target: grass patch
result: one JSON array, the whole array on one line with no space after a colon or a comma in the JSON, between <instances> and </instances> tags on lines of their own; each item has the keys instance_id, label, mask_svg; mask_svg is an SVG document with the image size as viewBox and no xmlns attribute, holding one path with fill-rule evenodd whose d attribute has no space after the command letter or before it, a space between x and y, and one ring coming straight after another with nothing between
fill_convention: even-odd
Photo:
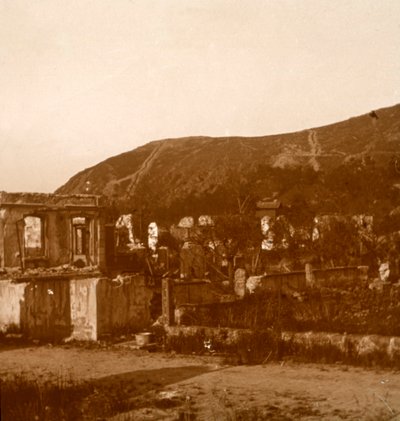
<instances>
[{"instance_id":1,"label":"grass patch","mask_svg":"<svg viewBox=\"0 0 400 421\"><path fill-rule=\"evenodd\" d=\"M1 420L8 421L76 421L90 419L101 419L134 409L136 405L132 398L134 387L127 388L122 384L114 384L109 387L100 385L95 382L79 382L65 376L45 381L34 379L25 373L6 377L0 381L0 388L1 402L0 406Z\"/></svg>"},{"instance_id":2,"label":"grass patch","mask_svg":"<svg viewBox=\"0 0 400 421\"><path fill-rule=\"evenodd\" d=\"M61 377L55 381L51 381L41 382L37 380L33 380L24 374L19 374L0 380L1 410L1 420L19 421L34 420L47 421L60 420L77 420L82 419L81 403L85 396L92 392L92 388L89 384L83 383L78 383L67 378Z\"/></svg>"}]
</instances>

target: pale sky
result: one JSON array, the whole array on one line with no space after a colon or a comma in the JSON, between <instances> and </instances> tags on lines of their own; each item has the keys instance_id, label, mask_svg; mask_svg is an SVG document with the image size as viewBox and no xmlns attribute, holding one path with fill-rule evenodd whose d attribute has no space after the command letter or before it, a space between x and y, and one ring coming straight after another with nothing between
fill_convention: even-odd
<instances>
[{"instance_id":1,"label":"pale sky","mask_svg":"<svg viewBox=\"0 0 400 421\"><path fill-rule=\"evenodd\" d=\"M400 102L400 0L62 0L0 0L0 190L17 191L53 191L77 172L111 156L133 149L150 141L165 138L200 135L219 136L231 135L256 136L300 130L332 123Z\"/></svg>"}]
</instances>

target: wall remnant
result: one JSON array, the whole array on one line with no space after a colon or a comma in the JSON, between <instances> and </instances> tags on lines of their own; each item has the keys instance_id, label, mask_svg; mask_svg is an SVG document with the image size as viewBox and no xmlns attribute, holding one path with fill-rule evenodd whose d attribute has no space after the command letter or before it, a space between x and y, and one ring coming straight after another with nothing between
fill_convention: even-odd
<instances>
[{"instance_id":1,"label":"wall remnant","mask_svg":"<svg viewBox=\"0 0 400 421\"><path fill-rule=\"evenodd\" d=\"M12 268L19 267L23 270L32 267L51 267L74 263L81 259L81 265L104 266L104 237L103 232L100 228L103 224L102 207L99 195L64 195L37 193L9 193L0 191L0 268Z\"/></svg>"},{"instance_id":2,"label":"wall remnant","mask_svg":"<svg viewBox=\"0 0 400 421\"><path fill-rule=\"evenodd\" d=\"M64 339L87 340L97 340L100 335L120 330L140 331L151 323L150 310L150 302L154 292L146 286L144 276L138 275L124 276L122 285L100 276L80 277L68 276L47 276L25 282L17 283L7 280L0 281L0 329L4 331L11 328L16 329L32 338L44 340L59 341Z\"/></svg>"}]
</instances>

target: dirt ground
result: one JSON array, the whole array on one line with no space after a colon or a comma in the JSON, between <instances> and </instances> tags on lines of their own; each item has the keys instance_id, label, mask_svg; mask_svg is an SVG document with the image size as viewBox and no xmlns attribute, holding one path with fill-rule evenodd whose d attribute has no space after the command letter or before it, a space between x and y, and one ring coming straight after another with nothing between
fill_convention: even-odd
<instances>
[{"instance_id":1,"label":"dirt ground","mask_svg":"<svg viewBox=\"0 0 400 421\"><path fill-rule=\"evenodd\" d=\"M280 362L269 362L265 365L245 366L224 365L222 358L207 356L186 356L133 350L116 345L101 348L79 347L71 345L57 346L40 346L11 349L0 349L0 377L4 379L11 375L23 373L39 380L51 380L61 376L79 380L87 380L97 385L94 393L85 399L85 419L140 420L288 420L400 420L400 372L380 369L368 369L338 365L299 364L290 361ZM121 413L120 409L111 417L99 416L93 408L98 407L108 392L130 401L132 410ZM15 405L17 402L3 402L3 405Z\"/></svg>"}]
</instances>

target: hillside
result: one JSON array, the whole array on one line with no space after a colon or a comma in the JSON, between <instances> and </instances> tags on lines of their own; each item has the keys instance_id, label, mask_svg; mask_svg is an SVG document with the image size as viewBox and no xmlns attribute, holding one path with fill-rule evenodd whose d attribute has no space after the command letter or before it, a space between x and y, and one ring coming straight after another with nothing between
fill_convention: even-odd
<instances>
[{"instance_id":1,"label":"hillside","mask_svg":"<svg viewBox=\"0 0 400 421\"><path fill-rule=\"evenodd\" d=\"M306 204L316 211L372 212L378 214L390 211L399 205L396 185L400 182L400 160L398 172L396 165L397 157L400 153L400 104L331 125L286 134L257 137L193 137L155 141L133 150L110 158L73 176L69 181L58 189L57 193L84 193L88 187L91 193L104 194L123 208L145 209L147 215L172 220L186 214L233 212L249 197L246 203L251 205L258 198L277 193L286 204Z\"/></svg>"}]
</instances>

